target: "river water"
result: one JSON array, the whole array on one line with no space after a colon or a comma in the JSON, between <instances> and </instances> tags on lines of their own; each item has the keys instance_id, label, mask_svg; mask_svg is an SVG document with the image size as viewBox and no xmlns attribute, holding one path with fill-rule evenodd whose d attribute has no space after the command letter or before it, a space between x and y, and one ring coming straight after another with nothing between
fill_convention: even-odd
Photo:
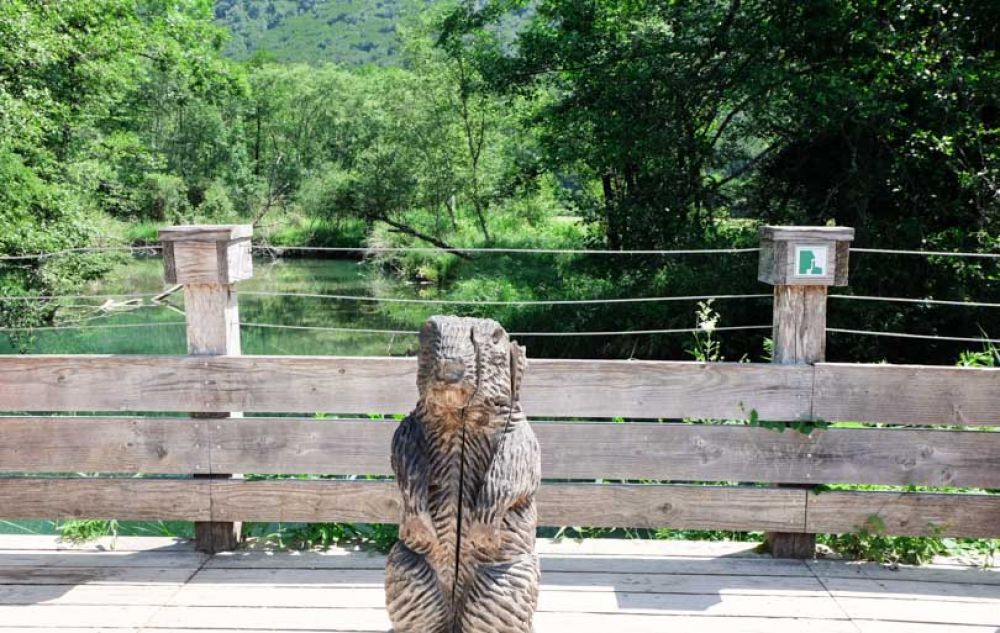
<instances>
[{"instance_id":1,"label":"river water","mask_svg":"<svg viewBox=\"0 0 1000 633\"><path fill-rule=\"evenodd\" d=\"M86 326L78 329L36 330L19 350L8 337L0 337L0 353L26 352L40 354L66 353L117 354L182 354L186 352L182 291L169 297L169 306L155 305L147 297L136 307L115 305L104 311L99 310L101 300L67 300L59 313L58 324ZM373 296L377 287L380 295L416 296L416 288L393 278L370 274L369 265L362 262L326 259L259 260L255 261L254 278L237 284L239 293L268 292ZM328 328L363 328L415 331L423 316L413 312L405 323L395 320L380 312L372 302L304 297L255 296L241 293L239 300L240 322ZM244 326L241 333L243 354L318 355L407 355L416 351L415 335L280 329ZM98 296L113 294L156 293L165 289L161 259L157 258L137 258L115 270L103 280L94 283L80 293ZM93 326L147 324L140 327L114 328Z\"/></svg>"}]
</instances>

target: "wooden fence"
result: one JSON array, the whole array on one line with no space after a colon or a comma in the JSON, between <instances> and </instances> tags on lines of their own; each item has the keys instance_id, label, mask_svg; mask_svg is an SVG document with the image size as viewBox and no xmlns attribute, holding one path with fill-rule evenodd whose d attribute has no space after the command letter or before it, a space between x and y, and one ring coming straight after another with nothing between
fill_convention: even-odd
<instances>
[{"instance_id":1,"label":"wooden fence","mask_svg":"<svg viewBox=\"0 0 1000 633\"><path fill-rule=\"evenodd\" d=\"M784 536L877 529L891 535L1000 536L1000 495L814 490L816 484L842 483L1000 488L1000 434L979 427L996 425L1000 410L1000 369L819 363L780 364L562 360L531 359L523 390L524 409L534 418L624 418L631 422L536 421L546 481L539 495L540 522L546 525L692 528L770 531L777 546ZM223 355L153 356L0 356L0 411L11 412L0 420L0 472L19 475L0 478L0 517L10 519L71 517L192 520L208 527L199 536L204 549L229 548L225 537L240 520L396 522L401 512L388 461L393 422L345 417L371 413L406 413L416 401L414 358L238 356L238 342ZM881 427L818 429L809 434L739 424L655 422L662 419L746 420L753 412L766 421L881 422ZM229 473L366 475L375 479L255 480L229 478ZM235 299L224 295L222 301L208 301L226 337L235 318ZM26 476L22 473L82 473L118 473L107 478ZM221 412L298 414L303 417L225 417ZM244 270L225 261L227 248L208 249L227 271ZM189 330L200 327L190 299L205 287L188 294ZM188 478L134 478L134 474L192 475ZM315 412L336 412L340 419L307 418ZM168 417L163 412L187 412L191 417ZM674 482L743 482L713 485Z\"/></svg>"}]
</instances>

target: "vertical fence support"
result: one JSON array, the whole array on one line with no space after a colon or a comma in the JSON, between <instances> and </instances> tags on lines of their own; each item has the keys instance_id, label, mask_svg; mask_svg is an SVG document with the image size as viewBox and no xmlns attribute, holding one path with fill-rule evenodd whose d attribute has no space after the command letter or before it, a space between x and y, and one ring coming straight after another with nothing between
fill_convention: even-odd
<instances>
[{"instance_id":1,"label":"vertical fence support","mask_svg":"<svg viewBox=\"0 0 1000 633\"><path fill-rule=\"evenodd\" d=\"M854 235L853 228L831 227L792 227L764 226L760 230L759 280L774 286L773 319L773 362L784 364L811 364L825 359L827 286L847 286L849 245ZM815 555L816 534L773 532L766 535L767 547L773 556L783 558L811 558Z\"/></svg>"},{"instance_id":2,"label":"vertical fence support","mask_svg":"<svg viewBox=\"0 0 1000 633\"><path fill-rule=\"evenodd\" d=\"M241 351L237 297L234 287L235 282L250 278L252 274L251 243L252 227L248 225L203 225L171 227L159 230L159 237L162 243L166 282L184 286L188 352L193 355L240 355ZM195 522L196 549L211 553L235 549L240 539L240 524L225 522ZM193 413L192 416L214 419L240 417L240 413L227 412ZM193 475L197 478L232 478L227 474Z\"/></svg>"}]
</instances>

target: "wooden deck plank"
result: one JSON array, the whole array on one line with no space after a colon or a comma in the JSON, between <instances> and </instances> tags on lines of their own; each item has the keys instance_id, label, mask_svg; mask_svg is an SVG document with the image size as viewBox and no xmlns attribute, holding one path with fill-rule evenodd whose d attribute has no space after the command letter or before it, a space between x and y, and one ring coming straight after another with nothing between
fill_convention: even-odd
<instances>
[{"instance_id":1,"label":"wooden deck plank","mask_svg":"<svg viewBox=\"0 0 1000 633\"><path fill-rule=\"evenodd\" d=\"M870 598L838 597L837 602L853 620L884 620L902 622L919 622L954 625L961 624L1000 627L1000 609L995 602L982 603L978 602L959 603L927 599L915 600L899 600L888 598Z\"/></svg>"},{"instance_id":2,"label":"wooden deck plank","mask_svg":"<svg viewBox=\"0 0 1000 633\"><path fill-rule=\"evenodd\" d=\"M932 565L920 566L900 565L891 567L875 563L858 563L823 560L806 561L810 569L821 578L867 578L879 581L906 581L932 583L952 583L996 586L1000 585L1000 570L993 568L988 569L950 565Z\"/></svg>"},{"instance_id":3,"label":"wooden deck plank","mask_svg":"<svg viewBox=\"0 0 1000 633\"><path fill-rule=\"evenodd\" d=\"M43 627L57 629L64 626L112 629L140 627L150 620L161 607L157 606L86 606L37 604L28 606L0 606L0 622L6 627L35 627L37 631Z\"/></svg>"},{"instance_id":4,"label":"wooden deck plank","mask_svg":"<svg viewBox=\"0 0 1000 633\"><path fill-rule=\"evenodd\" d=\"M190 540L170 537L108 536L81 542L64 539L57 535L0 534L0 550L65 551L105 551L132 552L154 550L162 552L171 552L194 551L194 543Z\"/></svg>"},{"instance_id":5,"label":"wooden deck plank","mask_svg":"<svg viewBox=\"0 0 1000 633\"><path fill-rule=\"evenodd\" d=\"M101 552L93 551L48 551L6 550L0 552L0 570L9 566L55 567L143 567L196 569L209 558L204 554L192 551L165 552L151 551L134 552L110 551Z\"/></svg>"},{"instance_id":6,"label":"wooden deck plank","mask_svg":"<svg viewBox=\"0 0 1000 633\"><path fill-rule=\"evenodd\" d=\"M993 585L962 583L924 582L901 580L878 580L867 578L826 577L822 582L833 596L841 597L871 597L890 598L902 600L920 600L929 599L937 601L960 602L993 602L1000 610L1000 587Z\"/></svg>"},{"instance_id":7,"label":"wooden deck plank","mask_svg":"<svg viewBox=\"0 0 1000 633\"><path fill-rule=\"evenodd\" d=\"M0 585L0 605L30 605L44 603L48 605L94 605L117 606L153 606L165 604L183 587L183 583L165 584L138 584L105 586L85 585Z\"/></svg>"},{"instance_id":8,"label":"wooden deck plank","mask_svg":"<svg viewBox=\"0 0 1000 633\"><path fill-rule=\"evenodd\" d=\"M183 582L191 577L192 570L187 568L117 567L89 567L85 568L67 567L28 567L6 566L0 568L0 584L45 585L87 584L100 585L133 584L174 584Z\"/></svg>"},{"instance_id":9,"label":"wooden deck plank","mask_svg":"<svg viewBox=\"0 0 1000 633\"><path fill-rule=\"evenodd\" d=\"M608 592L749 595L780 595L818 597L828 595L823 586L816 578L809 576L729 576L698 574L644 574L593 572L559 572L545 571L541 584L543 590L585 592ZM220 588L240 588L248 597L235 597L240 601L233 606L251 606L257 603L291 607L296 599L294 591L286 595L260 595L259 599L250 597L258 595L260 591L277 591L282 588L316 592L321 597L323 588L368 587L383 587L384 575L381 569L362 570L252 569L205 569L200 572L185 589L186 593L216 594ZM303 598L302 607L310 604ZM321 601L312 606L324 606Z\"/></svg>"}]
</instances>

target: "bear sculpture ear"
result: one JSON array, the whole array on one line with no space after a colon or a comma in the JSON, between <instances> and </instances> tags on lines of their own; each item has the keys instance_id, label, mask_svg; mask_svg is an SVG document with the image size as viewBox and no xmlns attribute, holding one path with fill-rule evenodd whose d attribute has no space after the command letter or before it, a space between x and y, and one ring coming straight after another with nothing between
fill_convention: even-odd
<instances>
[{"instance_id":1,"label":"bear sculpture ear","mask_svg":"<svg viewBox=\"0 0 1000 633\"><path fill-rule=\"evenodd\" d=\"M511 341L510 346L510 383L511 388L510 392L511 406L513 407L519 400L520 387L527 362L526 355L526 349L515 342L517 341Z\"/></svg>"}]
</instances>

